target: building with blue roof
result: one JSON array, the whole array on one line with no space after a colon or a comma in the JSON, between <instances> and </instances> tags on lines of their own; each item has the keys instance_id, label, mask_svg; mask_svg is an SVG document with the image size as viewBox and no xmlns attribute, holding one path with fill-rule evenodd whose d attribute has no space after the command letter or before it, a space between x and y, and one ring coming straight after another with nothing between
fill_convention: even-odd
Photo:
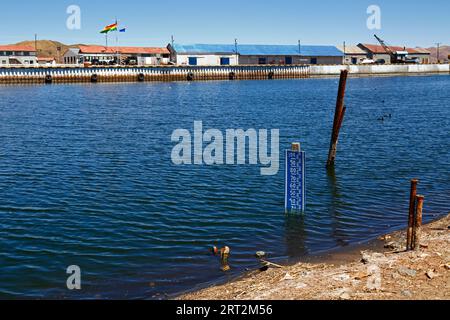
<instances>
[{"instance_id":1,"label":"building with blue roof","mask_svg":"<svg viewBox=\"0 0 450 320\"><path fill-rule=\"evenodd\" d=\"M194 44L188 45L174 44L173 46L169 44L168 48L171 54L171 61L178 65L205 66L230 65L239 65L239 56L236 52L236 45L220 44Z\"/></svg>"},{"instance_id":2,"label":"building with blue roof","mask_svg":"<svg viewBox=\"0 0 450 320\"><path fill-rule=\"evenodd\" d=\"M262 45L234 44L194 44L190 45L174 44L173 46L169 44L168 49L170 50L173 62L179 65L263 65L267 64L274 65L307 64L342 64L344 56L343 52L334 46L317 45L313 46L309 45Z\"/></svg>"}]
</instances>

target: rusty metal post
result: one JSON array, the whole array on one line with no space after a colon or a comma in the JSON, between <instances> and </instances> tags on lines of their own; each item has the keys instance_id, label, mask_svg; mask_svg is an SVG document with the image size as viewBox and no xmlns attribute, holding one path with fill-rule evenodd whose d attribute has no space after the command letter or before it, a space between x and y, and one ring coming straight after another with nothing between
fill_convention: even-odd
<instances>
[{"instance_id":1,"label":"rusty metal post","mask_svg":"<svg viewBox=\"0 0 450 320\"><path fill-rule=\"evenodd\" d=\"M422 227L422 215L424 199L424 196L422 196L418 195L417 197L416 195L417 204L415 214L415 218L413 232L414 242L413 247L415 251L420 250L421 231Z\"/></svg>"},{"instance_id":2,"label":"rusty metal post","mask_svg":"<svg viewBox=\"0 0 450 320\"><path fill-rule=\"evenodd\" d=\"M346 70L342 70L340 76L339 88L338 93L335 114L334 118L333 129L331 138L330 147L327 163L327 168L334 166L335 161L337 152L337 146L339 138L339 134L344 118L346 109L344 105L345 94L348 71Z\"/></svg>"},{"instance_id":3,"label":"rusty metal post","mask_svg":"<svg viewBox=\"0 0 450 320\"><path fill-rule=\"evenodd\" d=\"M410 199L409 210L408 225L407 234L407 239L406 250L408 251L413 249L413 232L415 216L415 209L417 190L418 179L414 179L412 180L411 181Z\"/></svg>"}]
</instances>

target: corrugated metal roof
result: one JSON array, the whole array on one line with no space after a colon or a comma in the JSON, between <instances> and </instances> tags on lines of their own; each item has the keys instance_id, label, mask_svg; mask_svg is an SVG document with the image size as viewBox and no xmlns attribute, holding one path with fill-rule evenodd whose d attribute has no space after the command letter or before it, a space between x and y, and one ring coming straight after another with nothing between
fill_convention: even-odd
<instances>
[{"instance_id":1,"label":"corrugated metal roof","mask_svg":"<svg viewBox=\"0 0 450 320\"><path fill-rule=\"evenodd\" d=\"M112 47L98 46L79 46L80 52L87 54L113 54L117 52L124 54L169 54L169 50L167 48L163 48L155 47L157 48L149 47L118 47L110 46Z\"/></svg>"},{"instance_id":2,"label":"corrugated metal roof","mask_svg":"<svg viewBox=\"0 0 450 320\"><path fill-rule=\"evenodd\" d=\"M421 54L431 54L429 50L423 48L417 47L413 49L415 50L413 51L416 51L416 53Z\"/></svg>"},{"instance_id":3,"label":"corrugated metal roof","mask_svg":"<svg viewBox=\"0 0 450 320\"><path fill-rule=\"evenodd\" d=\"M299 46L285 45L238 45L238 50L241 55L274 55L272 56L279 55L299 55ZM302 52L307 49L302 47Z\"/></svg>"},{"instance_id":4,"label":"corrugated metal roof","mask_svg":"<svg viewBox=\"0 0 450 320\"><path fill-rule=\"evenodd\" d=\"M35 47L24 45L0 45L0 51L14 51L29 52L33 52L37 51L33 48Z\"/></svg>"},{"instance_id":5,"label":"corrugated metal roof","mask_svg":"<svg viewBox=\"0 0 450 320\"><path fill-rule=\"evenodd\" d=\"M67 48L69 49L65 52L70 51L74 53L77 54L81 51L80 50L79 48Z\"/></svg>"},{"instance_id":6,"label":"corrugated metal roof","mask_svg":"<svg viewBox=\"0 0 450 320\"><path fill-rule=\"evenodd\" d=\"M249 55L262 56L266 55L281 56L299 56L299 45L257 45L239 44L237 48L239 55ZM177 53L192 54L235 54L235 45L231 44L199 44L187 45L175 44L174 48ZM321 46L301 45L301 56L343 56L343 53L334 46Z\"/></svg>"},{"instance_id":7,"label":"corrugated metal roof","mask_svg":"<svg viewBox=\"0 0 450 320\"><path fill-rule=\"evenodd\" d=\"M357 46L353 45L348 45L350 46L345 46L345 54L352 54L356 55L365 54L363 55L367 54L366 52ZM344 46L342 45L336 47L342 52L344 52Z\"/></svg>"},{"instance_id":8,"label":"corrugated metal roof","mask_svg":"<svg viewBox=\"0 0 450 320\"><path fill-rule=\"evenodd\" d=\"M426 54L430 52L425 52L425 50L423 49L417 48L417 49L401 47L399 46L389 46L390 49L395 52L398 51L406 51L410 54ZM385 54L386 50L380 45L364 44L359 44L362 46L366 48L373 53L378 54Z\"/></svg>"},{"instance_id":9,"label":"corrugated metal roof","mask_svg":"<svg viewBox=\"0 0 450 320\"><path fill-rule=\"evenodd\" d=\"M208 53L227 54L231 54L235 53L235 45L221 44L191 44L187 45L181 44L174 44L173 49L178 53L199 54Z\"/></svg>"}]
</instances>

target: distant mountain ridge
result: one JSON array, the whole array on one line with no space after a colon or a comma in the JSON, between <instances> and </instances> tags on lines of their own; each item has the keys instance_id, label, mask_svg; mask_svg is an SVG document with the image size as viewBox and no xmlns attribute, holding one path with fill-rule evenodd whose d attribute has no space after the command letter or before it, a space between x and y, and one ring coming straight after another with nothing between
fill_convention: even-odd
<instances>
[{"instance_id":1,"label":"distant mountain ridge","mask_svg":"<svg viewBox=\"0 0 450 320\"><path fill-rule=\"evenodd\" d=\"M38 40L37 42L38 56L43 57L53 57L57 59L62 57L66 51L70 48L75 48L79 46L85 44L76 44L70 45L64 44L60 42L49 40ZM441 62L448 62L450 53L450 46L446 45L440 46L440 58ZM431 47L425 49L431 52L431 60L433 63L437 62L437 47ZM16 44L21 45L28 45L34 47L36 43L33 41L24 41ZM57 51L59 47L62 50Z\"/></svg>"},{"instance_id":2,"label":"distant mountain ridge","mask_svg":"<svg viewBox=\"0 0 450 320\"><path fill-rule=\"evenodd\" d=\"M449 60L450 50L450 46L446 45L442 45L444 46L440 46L439 51L440 52L439 54L441 62L448 62ZM431 52L431 61L433 62L437 62L437 47L436 47L427 48L427 50Z\"/></svg>"}]
</instances>

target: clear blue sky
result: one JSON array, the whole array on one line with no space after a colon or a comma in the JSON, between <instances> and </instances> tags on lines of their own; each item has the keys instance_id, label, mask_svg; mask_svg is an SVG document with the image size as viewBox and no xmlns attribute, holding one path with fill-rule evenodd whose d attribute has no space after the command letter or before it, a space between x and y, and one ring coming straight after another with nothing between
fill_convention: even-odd
<instances>
[{"instance_id":1,"label":"clear blue sky","mask_svg":"<svg viewBox=\"0 0 450 320\"><path fill-rule=\"evenodd\" d=\"M20 1L2 1L0 13L1 28L0 35L0 45L33 39L36 32L40 39L56 40L68 44L81 43L104 44L104 37L98 33L104 26L114 22L116 15L122 26L127 26L127 33L121 34L120 45L164 46L169 43L172 33L177 43L232 43L236 37L240 43L295 44L299 38L305 44L340 44L345 40L349 45L364 42L374 43L373 33L377 33L390 44L430 47L439 42L450 44L450 0L419 1L415 0L320 0L316 1L290 0L277 1L231 0L216 1L212 0L177 0L165 1L143 0L109 1L89 0L38 0L24 0ZM70 31L66 27L66 8L73 3L81 8L81 30ZM373 3L381 8L382 29L376 31L367 29L366 23L368 16L366 9Z\"/></svg>"}]
</instances>

